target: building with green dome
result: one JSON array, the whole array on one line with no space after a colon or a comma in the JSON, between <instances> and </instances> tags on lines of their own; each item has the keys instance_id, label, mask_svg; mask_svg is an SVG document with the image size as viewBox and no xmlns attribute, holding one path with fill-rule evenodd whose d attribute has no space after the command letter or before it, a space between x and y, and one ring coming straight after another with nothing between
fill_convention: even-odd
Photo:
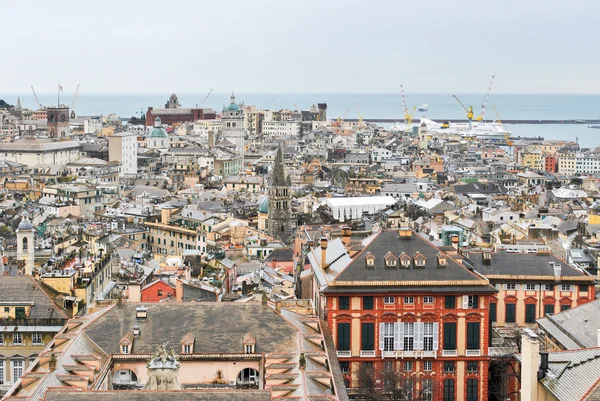
<instances>
[{"instance_id":1,"label":"building with green dome","mask_svg":"<svg viewBox=\"0 0 600 401\"><path fill-rule=\"evenodd\" d=\"M156 116L154 127L150 133L147 137L147 148L152 149L169 149L169 138L166 130L162 127L160 118Z\"/></svg>"},{"instance_id":2,"label":"building with green dome","mask_svg":"<svg viewBox=\"0 0 600 401\"><path fill-rule=\"evenodd\" d=\"M243 111L236 102L234 93L232 93L230 99L230 104L225 106L224 107L222 113L222 124L221 137L228 140L230 142L235 145L239 153L243 153L244 140Z\"/></svg>"}]
</instances>

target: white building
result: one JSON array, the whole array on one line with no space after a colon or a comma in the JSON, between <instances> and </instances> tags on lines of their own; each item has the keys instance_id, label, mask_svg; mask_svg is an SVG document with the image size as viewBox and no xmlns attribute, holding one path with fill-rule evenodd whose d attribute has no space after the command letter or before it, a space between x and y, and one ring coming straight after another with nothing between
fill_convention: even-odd
<instances>
[{"instance_id":1,"label":"white building","mask_svg":"<svg viewBox=\"0 0 600 401\"><path fill-rule=\"evenodd\" d=\"M129 175L137 175L137 134L132 132L120 132L109 137L109 161L118 161L121 165L120 176Z\"/></svg>"},{"instance_id":2,"label":"white building","mask_svg":"<svg viewBox=\"0 0 600 401\"><path fill-rule=\"evenodd\" d=\"M383 148L376 148L378 149L373 149L371 152L371 157L373 162L380 162L388 159L392 159L394 157L394 153L391 151L387 149Z\"/></svg>"},{"instance_id":3,"label":"white building","mask_svg":"<svg viewBox=\"0 0 600 401\"><path fill-rule=\"evenodd\" d=\"M284 136L296 136L301 133L302 123L301 121L288 120L286 121L263 121L263 135L283 137Z\"/></svg>"},{"instance_id":4,"label":"white building","mask_svg":"<svg viewBox=\"0 0 600 401\"><path fill-rule=\"evenodd\" d=\"M482 210L482 215L483 221L488 222L500 223L501 224L508 222L516 222L519 218L519 214L514 212L509 209L503 209L487 208Z\"/></svg>"},{"instance_id":5,"label":"white building","mask_svg":"<svg viewBox=\"0 0 600 401\"><path fill-rule=\"evenodd\" d=\"M359 219L364 215L372 215L389 206L394 204L398 201L392 197L384 196L371 196L367 197L355 197L329 198L324 201L324 204L330 209L332 217L339 222L343 222L347 220Z\"/></svg>"},{"instance_id":6,"label":"white building","mask_svg":"<svg viewBox=\"0 0 600 401\"><path fill-rule=\"evenodd\" d=\"M230 99L230 104L223 108L222 116L222 120L221 138L227 139L230 142L235 145L238 150L241 151L244 145L244 130L243 125L244 121L243 112L237 104L233 92Z\"/></svg>"},{"instance_id":7,"label":"white building","mask_svg":"<svg viewBox=\"0 0 600 401\"><path fill-rule=\"evenodd\" d=\"M84 120L84 133L87 134L95 134L101 132L103 125L102 121L98 118L87 118L85 119Z\"/></svg>"},{"instance_id":8,"label":"white building","mask_svg":"<svg viewBox=\"0 0 600 401\"><path fill-rule=\"evenodd\" d=\"M575 165L575 173L587 173L589 174L600 173L600 158L596 155L580 154L576 156Z\"/></svg>"},{"instance_id":9,"label":"white building","mask_svg":"<svg viewBox=\"0 0 600 401\"><path fill-rule=\"evenodd\" d=\"M58 141L50 139L28 138L9 143L0 143L0 158L24 164L30 167L40 164L57 165L65 165L69 163L80 159L81 155L81 146L78 142L72 141Z\"/></svg>"}]
</instances>

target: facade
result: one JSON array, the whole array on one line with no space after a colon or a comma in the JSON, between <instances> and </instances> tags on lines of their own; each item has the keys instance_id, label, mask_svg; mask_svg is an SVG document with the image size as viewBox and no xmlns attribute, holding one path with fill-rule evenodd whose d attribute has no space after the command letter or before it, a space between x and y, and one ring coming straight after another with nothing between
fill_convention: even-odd
<instances>
[{"instance_id":1,"label":"facade","mask_svg":"<svg viewBox=\"0 0 600 401\"><path fill-rule=\"evenodd\" d=\"M262 134L273 137L292 137L300 135L302 130L302 121L288 120L278 121L272 120L270 121L263 121L262 126Z\"/></svg>"},{"instance_id":2,"label":"facade","mask_svg":"<svg viewBox=\"0 0 600 401\"><path fill-rule=\"evenodd\" d=\"M553 154L549 155L551 154L545 156L545 163L544 170L547 172L554 173L558 172L558 161L557 157Z\"/></svg>"},{"instance_id":3,"label":"facade","mask_svg":"<svg viewBox=\"0 0 600 401\"><path fill-rule=\"evenodd\" d=\"M221 138L226 139L230 142L235 145L237 151L242 152L244 145L244 112L236 103L235 95L232 93L230 100L230 104L223 108L221 119L222 123Z\"/></svg>"},{"instance_id":4,"label":"facade","mask_svg":"<svg viewBox=\"0 0 600 401\"><path fill-rule=\"evenodd\" d=\"M411 394L423 394L423 399L436 400L487 400L488 372L489 305L495 290L486 279L468 269L409 229L399 229L379 232L362 241L362 250L351 258L340 238L330 241L322 237L319 247L312 248L308 255L311 264L313 301L317 307L318 314L326 319L332 332L342 372L349 388L356 391L365 385L360 378L360 370L367 367L374 373L376 385L382 392L386 389L385 375L394 372L403 380Z\"/></svg>"},{"instance_id":5,"label":"facade","mask_svg":"<svg viewBox=\"0 0 600 401\"><path fill-rule=\"evenodd\" d=\"M63 105L55 107L47 107L47 125L48 133L51 138L64 138L70 136L70 117L69 108Z\"/></svg>"},{"instance_id":6,"label":"facade","mask_svg":"<svg viewBox=\"0 0 600 401\"><path fill-rule=\"evenodd\" d=\"M137 175L137 134L128 132L121 132L108 137L109 145L109 161L117 161L121 164L120 171L120 176L129 175Z\"/></svg>"},{"instance_id":7,"label":"facade","mask_svg":"<svg viewBox=\"0 0 600 401\"><path fill-rule=\"evenodd\" d=\"M576 170L576 156L575 152L567 149L561 149L558 153L558 173L568 175L575 174Z\"/></svg>"},{"instance_id":8,"label":"facade","mask_svg":"<svg viewBox=\"0 0 600 401\"><path fill-rule=\"evenodd\" d=\"M47 139L40 139L26 138L21 140L10 142L0 143L0 158L6 160L24 164L29 167L33 167L37 165L65 165L69 163L80 159L82 145L74 141L55 141Z\"/></svg>"},{"instance_id":9,"label":"facade","mask_svg":"<svg viewBox=\"0 0 600 401\"><path fill-rule=\"evenodd\" d=\"M44 187L42 191L44 195L62 202L68 202L79 206L81 215L89 218L94 214L92 213L100 212L103 208L101 191L94 187L85 185L71 184L58 184Z\"/></svg>"},{"instance_id":10,"label":"facade","mask_svg":"<svg viewBox=\"0 0 600 401\"><path fill-rule=\"evenodd\" d=\"M35 279L29 276L5 276L0 279L0 314L2 329L0 333L0 397L11 387L28 368L35 359L53 339L54 335L60 331L68 319L42 289Z\"/></svg>"},{"instance_id":11,"label":"facade","mask_svg":"<svg viewBox=\"0 0 600 401\"><path fill-rule=\"evenodd\" d=\"M34 237L36 232L33 226L27 217L24 216L18 226L16 231L17 237L17 260L23 262L23 270L25 275L31 276L33 272L35 253L35 241Z\"/></svg>"},{"instance_id":12,"label":"facade","mask_svg":"<svg viewBox=\"0 0 600 401\"><path fill-rule=\"evenodd\" d=\"M141 289L141 302L159 302L166 299L175 299L175 288L174 288L165 282L160 280L155 280L147 285Z\"/></svg>"},{"instance_id":13,"label":"facade","mask_svg":"<svg viewBox=\"0 0 600 401\"><path fill-rule=\"evenodd\" d=\"M297 223L293 216L292 207L292 194L291 189L286 180L281 148L278 148L271 179L271 182L268 191L268 211L267 230L270 235L282 241L287 244L291 243L296 227Z\"/></svg>"},{"instance_id":14,"label":"facade","mask_svg":"<svg viewBox=\"0 0 600 401\"><path fill-rule=\"evenodd\" d=\"M216 118L216 114L212 109L198 108L182 108L178 100L177 95L173 93L165 104L165 108L158 108L148 107L146 114L146 126L152 126L152 122L157 118L160 118L164 124L169 125L186 122L193 122L199 120L213 120Z\"/></svg>"},{"instance_id":15,"label":"facade","mask_svg":"<svg viewBox=\"0 0 600 401\"><path fill-rule=\"evenodd\" d=\"M600 173L600 157L597 155L579 154L581 155L577 155L575 162L575 173L579 173L594 174Z\"/></svg>"}]
</instances>

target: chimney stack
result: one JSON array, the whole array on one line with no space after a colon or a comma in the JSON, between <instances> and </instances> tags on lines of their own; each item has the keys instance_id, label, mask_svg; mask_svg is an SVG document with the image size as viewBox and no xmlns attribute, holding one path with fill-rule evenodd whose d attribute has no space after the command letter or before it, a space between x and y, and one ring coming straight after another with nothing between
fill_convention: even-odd
<instances>
[{"instance_id":1,"label":"chimney stack","mask_svg":"<svg viewBox=\"0 0 600 401\"><path fill-rule=\"evenodd\" d=\"M538 401L538 374L540 366L540 346L536 334L531 331L525 331L522 336L522 347L521 386L521 401Z\"/></svg>"},{"instance_id":2,"label":"chimney stack","mask_svg":"<svg viewBox=\"0 0 600 401\"><path fill-rule=\"evenodd\" d=\"M326 258L328 243L328 239L325 237L321 237L320 241L321 253L321 266L322 270L325 270L326 266Z\"/></svg>"},{"instance_id":3,"label":"chimney stack","mask_svg":"<svg viewBox=\"0 0 600 401\"><path fill-rule=\"evenodd\" d=\"M52 371L56 370L57 362L57 361L56 357L54 353L52 353L49 360L49 370Z\"/></svg>"},{"instance_id":4,"label":"chimney stack","mask_svg":"<svg viewBox=\"0 0 600 401\"><path fill-rule=\"evenodd\" d=\"M349 245L352 231L351 227L347 226L343 226L341 230L342 234L342 240L346 246Z\"/></svg>"},{"instance_id":5,"label":"chimney stack","mask_svg":"<svg viewBox=\"0 0 600 401\"><path fill-rule=\"evenodd\" d=\"M562 266L561 265L557 263L553 263L553 270L555 278L560 279L562 270ZM551 261L550 263L552 263Z\"/></svg>"},{"instance_id":6,"label":"chimney stack","mask_svg":"<svg viewBox=\"0 0 600 401\"><path fill-rule=\"evenodd\" d=\"M548 352L540 352L540 365L538 373L538 380L539 380L545 377L548 370L549 364L549 356Z\"/></svg>"}]
</instances>

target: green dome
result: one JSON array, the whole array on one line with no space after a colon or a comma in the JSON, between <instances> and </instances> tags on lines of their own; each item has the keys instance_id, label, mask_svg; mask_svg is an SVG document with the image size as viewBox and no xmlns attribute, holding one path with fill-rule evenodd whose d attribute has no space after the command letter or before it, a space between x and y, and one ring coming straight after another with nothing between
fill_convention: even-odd
<instances>
[{"instance_id":1,"label":"green dome","mask_svg":"<svg viewBox=\"0 0 600 401\"><path fill-rule=\"evenodd\" d=\"M155 127L151 132L149 136L149 138L167 138L168 136L164 128L160 127Z\"/></svg>"},{"instance_id":2,"label":"green dome","mask_svg":"<svg viewBox=\"0 0 600 401\"><path fill-rule=\"evenodd\" d=\"M238 111L239 109L238 105L234 103L232 103L227 106L226 106L225 110L232 111Z\"/></svg>"},{"instance_id":3,"label":"green dome","mask_svg":"<svg viewBox=\"0 0 600 401\"><path fill-rule=\"evenodd\" d=\"M261 213L268 213L268 198L269 197L265 196L259 202L258 212Z\"/></svg>"}]
</instances>

